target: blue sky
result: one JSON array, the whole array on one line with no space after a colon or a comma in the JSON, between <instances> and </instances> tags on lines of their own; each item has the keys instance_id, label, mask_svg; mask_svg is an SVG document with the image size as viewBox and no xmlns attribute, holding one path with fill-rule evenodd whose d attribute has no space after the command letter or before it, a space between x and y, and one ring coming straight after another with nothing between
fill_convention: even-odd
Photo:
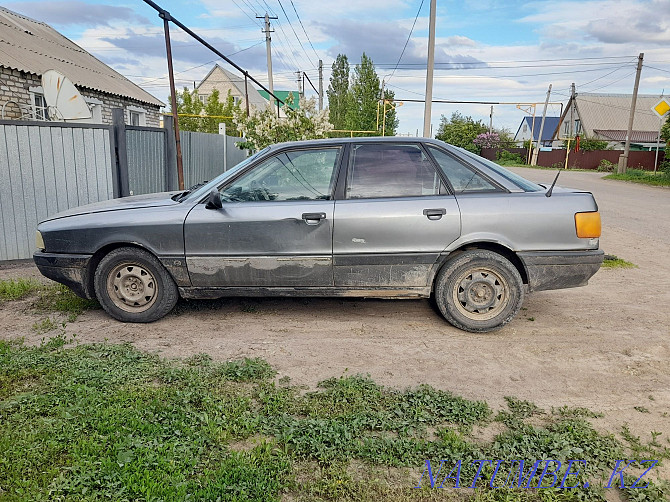
<instances>
[{"instance_id":1,"label":"blue sky","mask_svg":"<svg viewBox=\"0 0 670 502\"><path fill-rule=\"evenodd\" d=\"M646 53L640 92L646 94L670 93L670 0L644 1L640 0L546 1L438 0L437 41L434 98L476 101L532 102L543 101L549 84L553 84L552 101L566 101L570 84L575 81L578 92L632 93L636 54ZM380 78L385 77L398 99L422 99L425 92L425 78L429 1L425 0L419 12L420 0L339 0L335 3L306 0L159 0L160 4L265 84L267 80L264 37L257 16L267 12L280 18L273 22L273 60L275 88L296 89L294 72L301 69L317 86L316 60L323 59L326 88L332 62L338 53L345 53L354 64L363 51L374 59ZM49 24L165 102L168 92L161 18L141 0L122 2L84 0L32 0L8 2L4 6ZM173 47L178 86L191 86L205 76L217 58L178 30L173 30ZM488 122L489 105L434 104L433 123L436 128L441 114L449 116L455 110ZM407 102L398 111L401 133L413 135L422 126L423 104ZM513 105L495 105L494 126L516 130L524 114ZM392 71L407 40L407 46L399 67ZM552 104L549 114L559 114L560 107ZM408 40L416 16L416 24Z\"/></svg>"}]
</instances>

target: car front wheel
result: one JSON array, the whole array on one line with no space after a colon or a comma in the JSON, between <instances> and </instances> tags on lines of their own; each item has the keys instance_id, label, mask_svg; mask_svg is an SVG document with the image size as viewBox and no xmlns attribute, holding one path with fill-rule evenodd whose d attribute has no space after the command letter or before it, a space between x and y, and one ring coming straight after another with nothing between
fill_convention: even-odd
<instances>
[{"instance_id":1,"label":"car front wheel","mask_svg":"<svg viewBox=\"0 0 670 502\"><path fill-rule=\"evenodd\" d=\"M129 247L114 249L101 260L95 272L94 285L97 298L107 313L120 321L141 323L152 322L165 316L176 304L178 297L178 290L172 278L155 256L145 250Z\"/></svg>"},{"instance_id":2,"label":"car front wheel","mask_svg":"<svg viewBox=\"0 0 670 502\"><path fill-rule=\"evenodd\" d=\"M471 332L487 332L500 328L514 318L523 303L524 292L522 278L514 265L504 257L492 251L478 249L462 252L445 264L437 276L435 286L435 301L440 311L447 321L456 327Z\"/></svg>"}]
</instances>

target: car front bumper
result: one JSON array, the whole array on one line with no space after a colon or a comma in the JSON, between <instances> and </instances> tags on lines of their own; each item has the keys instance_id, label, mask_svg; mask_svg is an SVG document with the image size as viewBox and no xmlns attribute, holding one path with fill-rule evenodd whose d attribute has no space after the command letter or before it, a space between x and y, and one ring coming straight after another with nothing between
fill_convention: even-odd
<instances>
[{"instance_id":1,"label":"car front bumper","mask_svg":"<svg viewBox=\"0 0 670 502\"><path fill-rule=\"evenodd\" d=\"M586 285L591 277L599 270L604 258L604 252L600 250L588 250L586 251L578 251L548 252L542 251L517 253L526 268L528 279L528 291L537 291L577 287Z\"/></svg>"},{"instance_id":2,"label":"car front bumper","mask_svg":"<svg viewBox=\"0 0 670 502\"><path fill-rule=\"evenodd\" d=\"M40 272L46 277L69 287L76 294L81 297L90 299L94 297L94 293L90 288L89 265L92 255L51 253L47 253L40 251L33 253L33 259Z\"/></svg>"}]
</instances>

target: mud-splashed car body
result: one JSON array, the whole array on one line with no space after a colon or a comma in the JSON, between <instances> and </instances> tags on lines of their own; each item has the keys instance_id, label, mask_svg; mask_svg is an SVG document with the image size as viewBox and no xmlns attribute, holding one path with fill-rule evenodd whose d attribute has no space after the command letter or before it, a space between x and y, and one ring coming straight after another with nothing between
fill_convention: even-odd
<instances>
[{"instance_id":1,"label":"mud-splashed car body","mask_svg":"<svg viewBox=\"0 0 670 502\"><path fill-rule=\"evenodd\" d=\"M519 310L526 292L581 286L600 268L604 254L599 250L600 216L593 195L585 191L536 185L476 155L435 140L419 138L348 138L279 144L269 147L196 190L136 196L83 206L53 216L39 224L35 262L45 276L67 285L84 298L96 297L111 316L126 322L149 322L168 314L178 299L235 296L344 296L401 298L434 296L440 311L454 326L471 331L490 331L510 321Z\"/></svg>"}]
</instances>

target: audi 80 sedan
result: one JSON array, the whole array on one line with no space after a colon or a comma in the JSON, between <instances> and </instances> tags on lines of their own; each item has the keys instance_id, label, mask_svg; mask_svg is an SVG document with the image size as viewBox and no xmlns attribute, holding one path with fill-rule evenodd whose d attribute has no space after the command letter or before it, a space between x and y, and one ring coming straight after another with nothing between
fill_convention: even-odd
<instances>
[{"instance_id":1,"label":"audi 80 sedan","mask_svg":"<svg viewBox=\"0 0 670 502\"><path fill-rule=\"evenodd\" d=\"M474 332L486 332L505 325L518 313L527 292L582 286L598 271L604 256L599 248L600 214L591 192L535 184L477 155L433 139L396 137L316 140L278 144L262 150L210 182L192 190L135 196L87 205L56 214L39 224L34 261L44 276L64 284L84 298L96 298L109 315L123 322L152 322L168 314L178 300L232 296L336 296L392 298L433 298L444 319L458 328Z\"/></svg>"}]
</instances>

